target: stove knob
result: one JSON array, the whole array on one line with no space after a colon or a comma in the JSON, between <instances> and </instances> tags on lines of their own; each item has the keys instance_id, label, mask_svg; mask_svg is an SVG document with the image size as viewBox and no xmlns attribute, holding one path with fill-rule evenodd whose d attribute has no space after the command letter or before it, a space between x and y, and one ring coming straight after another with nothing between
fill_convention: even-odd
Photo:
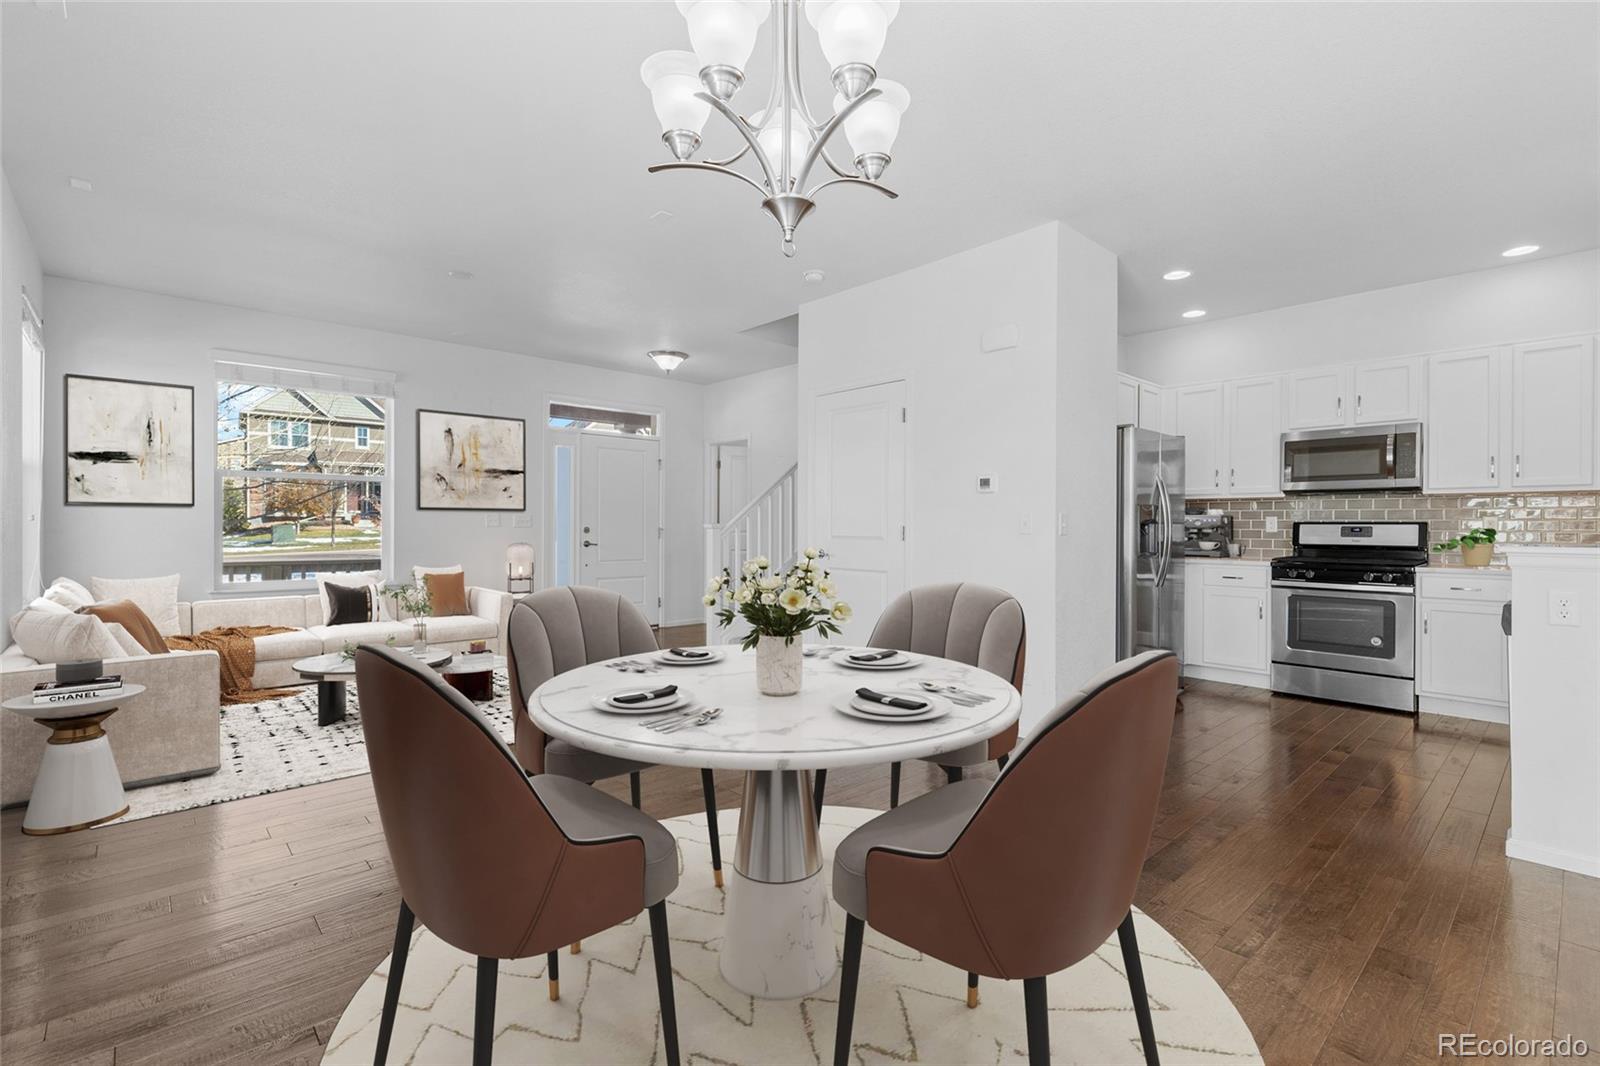
<instances>
[{"instance_id":1,"label":"stove knob","mask_svg":"<svg viewBox=\"0 0 1600 1066\"><path fill-rule=\"evenodd\" d=\"M1363 576L1362 580L1366 582L1371 582L1378 579L1378 575L1371 572L1367 572Z\"/></svg>"},{"instance_id":2,"label":"stove knob","mask_svg":"<svg viewBox=\"0 0 1600 1066\"><path fill-rule=\"evenodd\" d=\"M1307 569L1303 573L1304 577L1308 580L1314 579L1315 575L1315 571Z\"/></svg>"}]
</instances>

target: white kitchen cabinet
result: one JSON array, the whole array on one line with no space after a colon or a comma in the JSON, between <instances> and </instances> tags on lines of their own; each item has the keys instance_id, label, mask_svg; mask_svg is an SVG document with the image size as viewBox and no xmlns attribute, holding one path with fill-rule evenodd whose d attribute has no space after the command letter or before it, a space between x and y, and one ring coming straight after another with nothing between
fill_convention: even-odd
<instances>
[{"instance_id":1,"label":"white kitchen cabinet","mask_svg":"<svg viewBox=\"0 0 1600 1066\"><path fill-rule=\"evenodd\" d=\"M1342 426L1348 424L1351 408L1348 399L1351 375L1349 366L1338 366L1295 371L1287 374L1284 387L1285 405L1285 428L1292 430Z\"/></svg>"},{"instance_id":2,"label":"white kitchen cabinet","mask_svg":"<svg viewBox=\"0 0 1600 1066\"><path fill-rule=\"evenodd\" d=\"M1241 587L1205 586L1202 592L1203 607L1200 664L1209 667L1265 672L1267 668L1266 632L1267 590L1245 586L1241 582Z\"/></svg>"},{"instance_id":3,"label":"white kitchen cabinet","mask_svg":"<svg viewBox=\"0 0 1600 1066\"><path fill-rule=\"evenodd\" d=\"M1591 337L1559 341L1518 345L1512 350L1512 425L1511 484L1514 488L1582 487L1594 482L1594 342Z\"/></svg>"},{"instance_id":4,"label":"white kitchen cabinet","mask_svg":"<svg viewBox=\"0 0 1600 1066\"><path fill-rule=\"evenodd\" d=\"M1240 496L1274 495L1279 493L1281 457L1280 378L1273 376L1229 382L1226 388L1227 470L1224 487L1229 495Z\"/></svg>"},{"instance_id":5,"label":"white kitchen cabinet","mask_svg":"<svg viewBox=\"0 0 1600 1066\"><path fill-rule=\"evenodd\" d=\"M1501 487L1500 431L1501 421L1501 366L1504 350L1499 348L1432 355L1427 359L1427 414L1425 422L1425 492L1492 490Z\"/></svg>"},{"instance_id":6,"label":"white kitchen cabinet","mask_svg":"<svg viewBox=\"0 0 1600 1066\"><path fill-rule=\"evenodd\" d=\"M1504 722L1509 698L1508 643L1501 627L1502 605L1511 598L1511 577L1506 571L1475 571L1468 569L1452 569L1418 575L1416 683L1420 710L1481 720Z\"/></svg>"},{"instance_id":7,"label":"white kitchen cabinet","mask_svg":"<svg viewBox=\"0 0 1600 1066\"><path fill-rule=\"evenodd\" d=\"M1381 362L1358 364L1353 369L1354 404L1352 424L1376 424L1415 421L1419 419L1421 407L1421 369L1419 359L1409 358Z\"/></svg>"},{"instance_id":8,"label":"white kitchen cabinet","mask_svg":"<svg viewBox=\"0 0 1600 1066\"><path fill-rule=\"evenodd\" d=\"M1117 381L1116 425L1139 425L1139 385L1137 381L1119 373Z\"/></svg>"},{"instance_id":9,"label":"white kitchen cabinet","mask_svg":"<svg viewBox=\"0 0 1600 1066\"><path fill-rule=\"evenodd\" d=\"M1225 493L1226 442L1224 400L1224 385L1214 384L1181 387L1171 390L1175 412L1173 432L1184 437L1186 444L1186 494L1192 497L1216 496Z\"/></svg>"},{"instance_id":10,"label":"white kitchen cabinet","mask_svg":"<svg viewBox=\"0 0 1600 1066\"><path fill-rule=\"evenodd\" d=\"M1137 425L1141 428L1160 432L1162 424L1162 397L1160 388L1148 383L1138 382Z\"/></svg>"}]
</instances>

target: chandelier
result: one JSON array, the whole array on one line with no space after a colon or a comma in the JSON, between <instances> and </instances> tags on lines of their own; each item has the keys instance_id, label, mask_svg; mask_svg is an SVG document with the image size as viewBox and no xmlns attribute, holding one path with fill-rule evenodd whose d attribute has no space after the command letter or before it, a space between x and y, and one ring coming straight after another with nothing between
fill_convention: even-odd
<instances>
[{"instance_id":1,"label":"chandelier","mask_svg":"<svg viewBox=\"0 0 1600 1066\"><path fill-rule=\"evenodd\" d=\"M804 0L806 19L816 31L835 91L832 116L816 121L802 87L799 59L799 18L802 0L675 0L687 23L692 51L661 51L647 58L640 69L673 161L650 166L648 171L701 170L729 175L754 187L762 196L761 205L781 226L783 254L795 255L794 230L815 205L815 194L831 185L863 185L894 199L898 195L880 183L910 95L901 84L877 77L876 65L900 0ZM733 100L745 82L745 70L761 25L771 17L776 24L772 36L772 80L765 106L746 118L733 108ZM721 160L695 161L704 126L713 107L731 123L745 143L736 154ZM828 152L828 141L842 126L852 151L853 172L842 168ZM732 166L748 154L759 169L759 181ZM832 174L808 188L807 183L819 160Z\"/></svg>"}]
</instances>

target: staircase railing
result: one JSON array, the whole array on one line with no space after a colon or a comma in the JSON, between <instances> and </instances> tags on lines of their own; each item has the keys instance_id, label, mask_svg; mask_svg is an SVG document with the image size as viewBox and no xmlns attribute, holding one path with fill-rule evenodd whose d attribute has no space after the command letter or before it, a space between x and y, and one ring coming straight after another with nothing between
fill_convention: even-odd
<instances>
[{"instance_id":1,"label":"staircase railing","mask_svg":"<svg viewBox=\"0 0 1600 1066\"><path fill-rule=\"evenodd\" d=\"M747 559L758 556L767 556L777 568L786 567L798 554L796 500L798 464L788 469L770 486L723 523L705 525L705 572L708 581L725 567L734 575L738 575ZM716 642L718 637L713 613L709 608L706 612L708 641Z\"/></svg>"}]
</instances>

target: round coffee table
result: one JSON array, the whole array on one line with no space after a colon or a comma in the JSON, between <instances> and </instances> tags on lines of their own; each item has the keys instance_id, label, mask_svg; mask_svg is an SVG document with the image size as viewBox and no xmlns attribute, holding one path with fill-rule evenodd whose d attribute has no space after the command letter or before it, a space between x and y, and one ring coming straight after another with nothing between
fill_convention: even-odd
<instances>
[{"instance_id":1,"label":"round coffee table","mask_svg":"<svg viewBox=\"0 0 1600 1066\"><path fill-rule=\"evenodd\" d=\"M318 691L318 726L325 726L344 720L346 707L346 685L355 680L355 663L340 651L307 658L295 662L291 666L302 678L316 682ZM423 665L437 668L451 661L453 653L445 648L427 646L421 652L402 648Z\"/></svg>"},{"instance_id":2,"label":"round coffee table","mask_svg":"<svg viewBox=\"0 0 1600 1066\"><path fill-rule=\"evenodd\" d=\"M129 807L114 756L101 724L123 704L144 692L143 685L125 684L115 695L54 704L36 704L30 694L4 701L3 708L36 721L52 730L41 760L21 829L27 835L52 835L82 830L127 814Z\"/></svg>"},{"instance_id":3,"label":"round coffee table","mask_svg":"<svg viewBox=\"0 0 1600 1066\"><path fill-rule=\"evenodd\" d=\"M493 679L495 669L505 669L506 659L491 652L459 655L452 658L450 662L437 668L446 681L473 702L487 702L493 698Z\"/></svg>"}]
</instances>

